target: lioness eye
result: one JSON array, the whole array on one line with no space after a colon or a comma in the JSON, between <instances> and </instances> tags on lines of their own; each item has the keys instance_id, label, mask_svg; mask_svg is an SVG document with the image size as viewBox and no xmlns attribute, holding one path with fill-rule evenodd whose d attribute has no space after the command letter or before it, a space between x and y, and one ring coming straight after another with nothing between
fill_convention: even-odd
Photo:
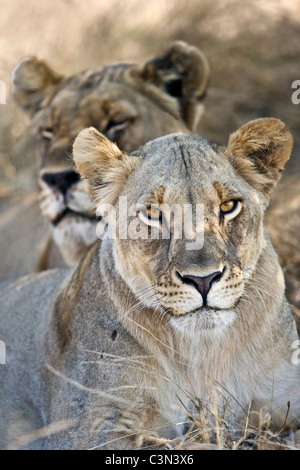
<instances>
[{"instance_id":1,"label":"lioness eye","mask_svg":"<svg viewBox=\"0 0 300 470\"><path fill-rule=\"evenodd\" d=\"M43 138L43 139L48 140L52 140L54 133L53 134L53 129L51 128L45 128L41 130L41 134Z\"/></svg>"},{"instance_id":2,"label":"lioness eye","mask_svg":"<svg viewBox=\"0 0 300 470\"><path fill-rule=\"evenodd\" d=\"M230 200L229 201L223 202L220 206L221 213L228 213L233 212L236 208L238 204L238 201Z\"/></svg>"},{"instance_id":3,"label":"lioness eye","mask_svg":"<svg viewBox=\"0 0 300 470\"><path fill-rule=\"evenodd\" d=\"M160 221L162 217L162 213L158 208L152 207L151 206L147 208L147 217L149 220L156 221Z\"/></svg>"},{"instance_id":4,"label":"lioness eye","mask_svg":"<svg viewBox=\"0 0 300 470\"><path fill-rule=\"evenodd\" d=\"M105 129L104 128L103 132L109 139L113 140L117 138L130 124L132 122L130 119L126 119L121 122L117 122L111 121L108 122Z\"/></svg>"},{"instance_id":5,"label":"lioness eye","mask_svg":"<svg viewBox=\"0 0 300 470\"><path fill-rule=\"evenodd\" d=\"M141 220L148 225L158 228L162 225L163 219L163 214L161 210L158 207L154 206L147 206L138 211L138 215Z\"/></svg>"}]
</instances>

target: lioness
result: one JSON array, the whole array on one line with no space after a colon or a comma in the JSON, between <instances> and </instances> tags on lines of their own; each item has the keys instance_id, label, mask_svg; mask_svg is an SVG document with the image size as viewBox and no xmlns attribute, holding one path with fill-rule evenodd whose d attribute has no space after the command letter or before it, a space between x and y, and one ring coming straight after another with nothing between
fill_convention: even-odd
<instances>
[{"instance_id":1,"label":"lioness","mask_svg":"<svg viewBox=\"0 0 300 470\"><path fill-rule=\"evenodd\" d=\"M222 148L197 135L177 133L153 140L131 155L123 154L117 146L93 128L83 130L76 139L74 146L74 160L97 206L97 214L105 218L108 225L102 241L95 244L77 267L30 275L5 286L1 298L0 338L6 343L6 365L1 366L1 404L0 421L2 446L51 449L93 448L126 449L155 445L162 439L178 439L186 430L187 417L210 410L212 423L218 412L233 429L245 421L254 422L261 408L269 415L274 428L300 426L300 365L292 358L293 347L298 338L293 317L285 297L283 275L268 237L263 228L263 217L270 195L291 152L292 138L282 121L272 118L250 121L230 136L227 148ZM184 209L192 205L191 218L183 211L170 213L175 207Z\"/></svg>"},{"instance_id":2,"label":"lioness","mask_svg":"<svg viewBox=\"0 0 300 470\"><path fill-rule=\"evenodd\" d=\"M152 59L143 64L118 64L110 65L94 70L89 70L70 77L65 77L51 69L46 63L35 58L27 58L18 65L13 74L13 95L17 103L31 115L32 126L36 133L37 153L40 164L39 178L41 211L53 227L53 237L66 265L74 265L97 238L94 207L89 197L85 182L81 181L70 157L74 140L79 131L88 126L93 126L103 133L125 151L131 151L153 138L177 131L194 131L203 110L203 100L210 76L209 64L204 54L198 49L178 40L161 56ZM39 270L54 265L48 258L52 241L52 236L42 248L38 265ZM34 247L26 248L35 252Z\"/></svg>"}]
</instances>

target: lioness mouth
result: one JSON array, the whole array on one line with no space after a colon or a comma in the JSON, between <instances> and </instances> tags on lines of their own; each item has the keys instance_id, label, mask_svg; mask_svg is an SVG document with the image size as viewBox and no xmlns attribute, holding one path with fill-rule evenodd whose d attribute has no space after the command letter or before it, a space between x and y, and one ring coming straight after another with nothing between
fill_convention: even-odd
<instances>
[{"instance_id":1,"label":"lioness mouth","mask_svg":"<svg viewBox=\"0 0 300 470\"><path fill-rule=\"evenodd\" d=\"M98 217L86 214L81 212L77 212L72 210L68 208L67 208L62 212L54 219L51 222L53 226L57 226L66 216L70 214L71 215L81 217L90 220L96 221L100 221L102 217Z\"/></svg>"}]
</instances>

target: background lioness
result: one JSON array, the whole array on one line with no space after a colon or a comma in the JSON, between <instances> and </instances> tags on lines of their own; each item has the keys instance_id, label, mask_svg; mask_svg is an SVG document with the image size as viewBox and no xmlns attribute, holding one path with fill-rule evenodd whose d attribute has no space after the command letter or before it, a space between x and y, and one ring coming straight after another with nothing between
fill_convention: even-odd
<instances>
[{"instance_id":1,"label":"background lioness","mask_svg":"<svg viewBox=\"0 0 300 470\"><path fill-rule=\"evenodd\" d=\"M13 73L13 94L18 104L31 115L32 127L36 135L36 146L40 167L39 177L41 210L52 226L52 235L66 265L74 265L96 239L96 219L93 205L88 195L85 184L80 178L74 167L71 157L73 141L80 130L92 125L118 144L121 149L132 151L150 139L175 131L194 131L203 110L203 101L209 78L209 66L205 55L198 49L180 41L174 43L160 57L156 57L143 64L116 64L82 72L70 77L65 77L51 69L46 63L35 58L24 59ZM35 232L40 238L45 228L41 220L37 223L32 223L32 218L25 219L32 225L32 235L28 237L28 245L24 251L24 238L27 226L20 227L20 219L15 216L15 225L6 224L6 231L2 230L3 255L1 254L3 270L0 274L2 278L23 274L31 270L42 269L59 265L59 258L53 249L52 236L43 236L41 241L37 244ZM20 241L13 239L12 249L7 251L5 235L11 240L17 232ZM31 253L32 257L31 267L27 255ZM22 251L18 250L21 241Z\"/></svg>"},{"instance_id":2,"label":"background lioness","mask_svg":"<svg viewBox=\"0 0 300 470\"><path fill-rule=\"evenodd\" d=\"M49 449L97 448L125 449L156 444L158 438L173 439L184 434L193 416L199 421L208 413L213 427L219 414L232 434L246 421L252 425L267 414L274 428L300 426L300 365L292 360L292 345L298 338L293 317L285 297L283 275L273 248L263 228L263 218L270 194L291 152L292 138L284 124L276 119L259 119L248 123L230 136L227 148L222 148L196 135L178 133L153 140L128 157L117 146L93 128L82 131L74 143L74 157L78 171L85 179L97 207L97 214L106 218L108 228L102 242L94 245L77 268L32 275L7 285L2 293L0 335L7 345L7 365L0 370L3 387L0 407L1 446L12 448L19 446ZM175 238L175 228L179 220L187 228L183 212L178 220L170 216L169 209L175 205L204 205L202 225L192 216L192 229ZM124 221L119 227L121 196L132 209L124 227ZM191 232L196 236L204 234L204 246L200 249L190 248ZM34 440L36 428L40 439ZM167 227L168 237L161 236ZM131 234L125 238L124 228Z\"/></svg>"}]
</instances>

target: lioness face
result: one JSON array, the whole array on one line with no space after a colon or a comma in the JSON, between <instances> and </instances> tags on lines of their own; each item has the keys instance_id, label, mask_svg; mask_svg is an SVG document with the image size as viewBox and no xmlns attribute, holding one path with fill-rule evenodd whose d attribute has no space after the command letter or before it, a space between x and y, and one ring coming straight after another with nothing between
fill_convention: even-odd
<instances>
[{"instance_id":1,"label":"lioness face","mask_svg":"<svg viewBox=\"0 0 300 470\"><path fill-rule=\"evenodd\" d=\"M183 43L175 43L163 57L152 60L141 66L130 64L118 64L82 73L67 79L55 73L46 64L35 59L28 59L22 62L16 70L14 76L14 94L17 101L33 115L33 123L36 130L38 156L41 163L39 177L41 210L53 226L53 235L68 265L76 263L89 246L96 240L96 227L97 221L93 204L89 196L85 182L81 181L78 173L74 168L71 156L73 143L76 136L84 127L93 126L124 150L130 152L151 139L173 131L192 130L199 119L202 109L202 98L208 81L208 68L205 58L198 50ZM185 84L188 74L199 73L189 86ZM189 93L190 102L183 97Z\"/></svg>"},{"instance_id":2,"label":"lioness face","mask_svg":"<svg viewBox=\"0 0 300 470\"><path fill-rule=\"evenodd\" d=\"M255 270L257 261L264 246L263 215L270 191L291 151L291 137L281 121L273 119L253 121L232 135L228 149L223 149L198 136L181 134L174 134L151 141L130 157L122 155L119 150L93 129L82 131L74 143L74 156L78 169L87 180L94 198L98 203L97 212L107 218L109 228L106 236L112 239L116 268L139 302L171 316L174 327L204 329L224 326L236 320L236 308L243 294L245 285ZM187 217L188 209L192 210L192 217ZM87 154L91 163L86 166Z\"/></svg>"},{"instance_id":3,"label":"lioness face","mask_svg":"<svg viewBox=\"0 0 300 470\"><path fill-rule=\"evenodd\" d=\"M118 223L115 244L115 262L120 273L140 301L150 307L184 320L184 324L197 321L197 327L209 328L231 322L236 318L233 309L237 304L244 290L244 284L252 273L263 242L262 235L263 212L260 199L256 191L238 177L222 151L217 151L207 141L192 136L178 135L168 139L157 139L144 147L143 157L135 169L121 195L126 197L128 207L136 208L136 216L128 216L127 239L122 239L119 232L120 208L116 204Z\"/></svg>"}]
</instances>

